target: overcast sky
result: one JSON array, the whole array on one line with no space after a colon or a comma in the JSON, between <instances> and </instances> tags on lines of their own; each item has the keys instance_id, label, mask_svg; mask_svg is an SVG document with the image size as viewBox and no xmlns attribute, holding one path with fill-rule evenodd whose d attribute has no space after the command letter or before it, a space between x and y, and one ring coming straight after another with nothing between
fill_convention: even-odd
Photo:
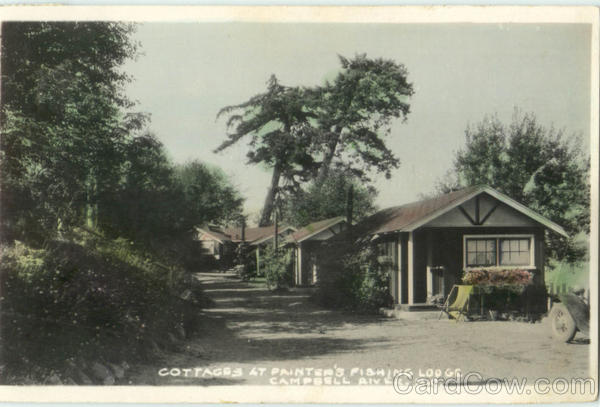
<instances>
[{"instance_id":1,"label":"overcast sky","mask_svg":"<svg viewBox=\"0 0 600 407\"><path fill-rule=\"evenodd\" d=\"M350 57L358 53L366 53L370 57L390 58L406 66L415 91L407 121L394 123L387 143L402 162L390 181L378 176L376 185L380 192L376 203L382 208L416 200L419 194L432 192L436 181L451 167L454 152L465 144L464 131L467 125L479 122L488 114L497 114L502 121L509 123L515 107L535 114L543 125L564 129L569 134L580 134L588 147L590 134L590 26L570 24L486 24L260 24L238 23L147 23L139 26L134 38L140 42L144 54L125 68L136 79L128 88L129 97L139 101L139 109L151 113L151 126L175 162L197 159L222 167L246 198L246 212L252 214L260 210L270 179L270 169L246 165L246 146L244 142L216 155L212 151L225 137L224 119L216 121L216 113L224 106L239 103L264 90L269 76L274 73L285 85L316 85L333 76L339 68L338 54Z\"/></svg>"}]
</instances>

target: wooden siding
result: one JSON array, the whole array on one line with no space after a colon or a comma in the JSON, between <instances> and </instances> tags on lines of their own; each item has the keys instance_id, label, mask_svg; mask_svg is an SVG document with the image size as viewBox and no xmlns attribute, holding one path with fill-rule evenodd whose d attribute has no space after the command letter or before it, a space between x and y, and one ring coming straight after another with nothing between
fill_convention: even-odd
<instances>
[{"instance_id":1,"label":"wooden siding","mask_svg":"<svg viewBox=\"0 0 600 407\"><path fill-rule=\"evenodd\" d=\"M489 196L483 195L472 199L455 208L426 224L424 227L473 227L473 222L482 224L476 226L499 227L534 227L538 225L534 220L505 204L500 202Z\"/></svg>"},{"instance_id":2,"label":"wooden siding","mask_svg":"<svg viewBox=\"0 0 600 407\"><path fill-rule=\"evenodd\" d=\"M542 228L521 227L497 228L469 227L471 228L435 228L425 229L416 235L415 278L415 290L414 299L415 303L426 301L427 292L426 281L427 266L444 266L444 281L445 289L444 296L448 295L452 285L461 283L463 271L463 235L528 234L534 234L534 262L536 269L534 276L536 284L543 284L544 256L544 232ZM433 246L429 259L432 263L428 263L427 248L427 233L431 234L430 241Z\"/></svg>"},{"instance_id":3,"label":"wooden siding","mask_svg":"<svg viewBox=\"0 0 600 407\"><path fill-rule=\"evenodd\" d=\"M387 237L384 241L395 240L394 266L392 274L390 291L396 304L423 303L427 302L427 279L428 267L443 267L444 296L448 295L453 285L461 283L463 272L463 235L470 235L525 234L534 235L534 262L536 269L534 273L535 284L544 284L544 230L540 227L510 227L500 228L478 227L466 228L424 228L413 232L412 243L409 245L409 233L398 233ZM409 284L413 284L412 298L409 298ZM413 276L409 275L411 265L413 269ZM408 252L412 249L412 259Z\"/></svg>"}]
</instances>

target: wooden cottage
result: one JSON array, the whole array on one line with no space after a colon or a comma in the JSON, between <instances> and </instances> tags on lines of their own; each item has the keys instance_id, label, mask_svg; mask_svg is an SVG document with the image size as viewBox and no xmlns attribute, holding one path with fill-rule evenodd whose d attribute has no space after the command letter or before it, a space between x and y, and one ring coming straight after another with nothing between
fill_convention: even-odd
<instances>
[{"instance_id":1,"label":"wooden cottage","mask_svg":"<svg viewBox=\"0 0 600 407\"><path fill-rule=\"evenodd\" d=\"M242 228L234 228L226 229L225 232L236 245L244 242L254 249L256 258L256 271L259 276L262 272L262 254L267 245L275 245L276 225L271 226L247 228L246 227L242 234ZM283 225L279 225L277 229L278 244L282 245L287 237L297 230L295 227Z\"/></svg>"},{"instance_id":2,"label":"wooden cottage","mask_svg":"<svg viewBox=\"0 0 600 407\"><path fill-rule=\"evenodd\" d=\"M390 292L396 304L418 305L428 303L434 295L447 296L453 284L460 284L463 271L474 269L524 269L533 273L534 284L544 284L544 233L548 231L567 237L567 233L562 227L503 194L487 186L467 188L440 196L383 210L364 220L352 228L352 236L371 239L376 245L381 256L387 257L391 270Z\"/></svg>"},{"instance_id":3,"label":"wooden cottage","mask_svg":"<svg viewBox=\"0 0 600 407\"><path fill-rule=\"evenodd\" d=\"M292 246L294 251L294 285L299 286L314 285L318 279L318 250L322 242L331 238L346 229L347 223L345 217L336 217L312 223L300 229L289 236L286 243Z\"/></svg>"},{"instance_id":4,"label":"wooden cottage","mask_svg":"<svg viewBox=\"0 0 600 407\"><path fill-rule=\"evenodd\" d=\"M260 267L260 254L266 245L273 244L275 236L275 226L258 227L248 228L235 228L221 229L215 226L196 227L197 236L196 239L200 242L202 250L205 254L212 255L215 259L220 261L231 262L236 254L236 250L239 244L244 242L255 249L257 260L257 267ZM296 229L290 226L279 226L277 234L282 244L287 236L296 231Z\"/></svg>"},{"instance_id":5,"label":"wooden cottage","mask_svg":"<svg viewBox=\"0 0 600 407\"><path fill-rule=\"evenodd\" d=\"M235 245L231 240L230 236L224 232L219 228L215 226L205 226L203 227L196 227L196 240L200 242L200 247L203 254L213 256L217 261L234 255L235 249Z\"/></svg>"}]
</instances>

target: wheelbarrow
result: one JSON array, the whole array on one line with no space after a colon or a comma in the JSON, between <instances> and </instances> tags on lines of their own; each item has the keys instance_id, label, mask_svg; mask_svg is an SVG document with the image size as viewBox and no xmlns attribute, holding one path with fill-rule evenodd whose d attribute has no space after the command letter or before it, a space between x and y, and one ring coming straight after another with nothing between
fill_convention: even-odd
<instances>
[{"instance_id":1,"label":"wheelbarrow","mask_svg":"<svg viewBox=\"0 0 600 407\"><path fill-rule=\"evenodd\" d=\"M575 336L577 331L580 331L586 335L589 335L590 310L589 304L583 299L583 289L573 293L568 293L562 294L555 298L558 302L554 303L550 312L550 318L553 337L557 340L563 342L570 342Z\"/></svg>"}]
</instances>

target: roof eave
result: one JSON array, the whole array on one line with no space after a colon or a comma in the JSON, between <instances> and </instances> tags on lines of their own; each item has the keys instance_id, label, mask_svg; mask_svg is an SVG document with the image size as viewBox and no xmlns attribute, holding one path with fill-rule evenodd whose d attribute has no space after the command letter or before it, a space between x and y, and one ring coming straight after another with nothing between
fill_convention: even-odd
<instances>
[{"instance_id":1,"label":"roof eave","mask_svg":"<svg viewBox=\"0 0 600 407\"><path fill-rule=\"evenodd\" d=\"M491 188L487 187L483 188L485 192L498 199L504 202L510 206L533 219L537 222L544 226L548 229L553 231L563 236L568 238L570 234L568 234L563 227L557 224L522 204L514 200L506 195L499 192Z\"/></svg>"},{"instance_id":2,"label":"roof eave","mask_svg":"<svg viewBox=\"0 0 600 407\"><path fill-rule=\"evenodd\" d=\"M345 221L345 217L339 217L336 221L308 235L303 238L297 240L295 239L293 240L297 243L300 243L324 231L340 223Z\"/></svg>"},{"instance_id":3,"label":"roof eave","mask_svg":"<svg viewBox=\"0 0 600 407\"><path fill-rule=\"evenodd\" d=\"M485 188L479 187L469 194L463 197L452 202L448 205L435 211L431 214L415 222L404 225L397 229L390 232L411 232L426 224L447 212L451 210L465 202L466 202L482 192Z\"/></svg>"},{"instance_id":4,"label":"roof eave","mask_svg":"<svg viewBox=\"0 0 600 407\"><path fill-rule=\"evenodd\" d=\"M207 231L201 228L197 227L196 229L197 231L202 233L211 237L215 240L222 244L224 244L224 242L222 240L210 233L210 231Z\"/></svg>"},{"instance_id":5,"label":"roof eave","mask_svg":"<svg viewBox=\"0 0 600 407\"><path fill-rule=\"evenodd\" d=\"M453 209L483 192L487 193L493 197L534 220L548 229L565 237L569 237L568 233L559 225L555 223L504 194L503 194L487 186L485 187L479 187L471 193L447 206L416 222L404 226L396 231L398 232L405 231L411 232L425 225L436 218Z\"/></svg>"},{"instance_id":6,"label":"roof eave","mask_svg":"<svg viewBox=\"0 0 600 407\"><path fill-rule=\"evenodd\" d=\"M251 245L257 245L274 238L275 234L273 232L273 234L251 242L248 243ZM287 226L278 231L278 235L279 234L289 229L295 231L297 230L293 227L291 226Z\"/></svg>"}]
</instances>

